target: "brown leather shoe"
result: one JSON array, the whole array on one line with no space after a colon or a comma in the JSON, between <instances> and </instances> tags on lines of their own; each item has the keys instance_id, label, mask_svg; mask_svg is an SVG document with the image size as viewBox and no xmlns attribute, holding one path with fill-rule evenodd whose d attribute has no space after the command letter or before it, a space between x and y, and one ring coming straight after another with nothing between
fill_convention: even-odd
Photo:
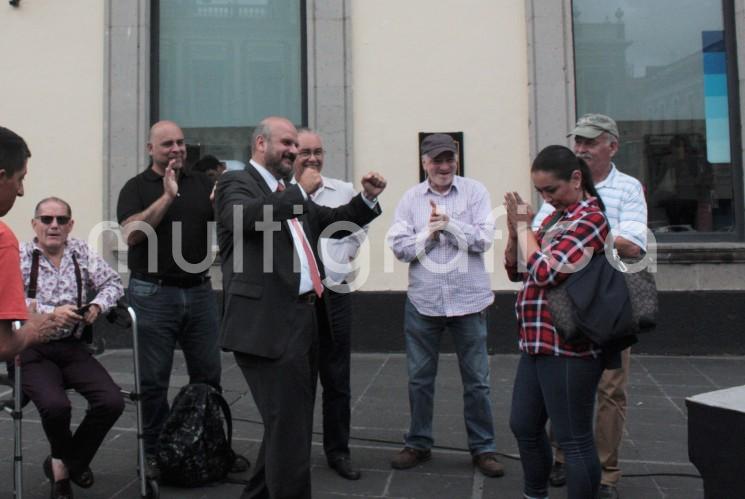
<instances>
[{"instance_id":1,"label":"brown leather shoe","mask_svg":"<svg viewBox=\"0 0 745 499\"><path fill-rule=\"evenodd\" d=\"M549 477L549 484L553 487L563 487L566 483L566 472L564 464L560 462L556 461L552 464L552 468Z\"/></svg>"},{"instance_id":2,"label":"brown leather shoe","mask_svg":"<svg viewBox=\"0 0 745 499\"><path fill-rule=\"evenodd\" d=\"M421 450L408 447L405 447L395 455L391 462L391 467L395 469L406 469L411 468L419 464L427 461L431 459L431 450Z\"/></svg>"},{"instance_id":3,"label":"brown leather shoe","mask_svg":"<svg viewBox=\"0 0 745 499\"><path fill-rule=\"evenodd\" d=\"M490 477L500 477L504 475L504 467L498 460L495 453L491 452L487 452L472 457L473 463L483 475Z\"/></svg>"}]
</instances>

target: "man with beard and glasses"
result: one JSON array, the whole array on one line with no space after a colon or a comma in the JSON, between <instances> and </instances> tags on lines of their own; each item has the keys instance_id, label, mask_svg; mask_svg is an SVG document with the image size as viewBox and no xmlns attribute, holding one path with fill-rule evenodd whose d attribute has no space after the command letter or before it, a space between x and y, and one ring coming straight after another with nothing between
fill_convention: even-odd
<instances>
[{"instance_id":1,"label":"man with beard and glasses","mask_svg":"<svg viewBox=\"0 0 745 499\"><path fill-rule=\"evenodd\" d=\"M118 201L117 216L129 249L128 260L130 275L128 298L137 315L145 450L148 458L148 476L157 477L157 438L169 412L167 397L175 347L178 342L184 354L190 383L206 383L220 390L221 365L216 304L208 271L210 260L209 222L215 219L210 199L213 183L204 173L186 170L186 145L182 129L173 121L159 121L152 126L147 146L152 163L150 167L127 182L121 190ZM151 238L156 238L155 249L150 255Z\"/></svg>"},{"instance_id":2,"label":"man with beard and glasses","mask_svg":"<svg viewBox=\"0 0 745 499\"><path fill-rule=\"evenodd\" d=\"M377 198L387 184L379 174L371 172L362 177L363 193L336 209L315 204L307 195L319 189L322 179L318 169L305 167L294 183L289 183L298 149L298 134L294 125L283 117L268 117L261 121L252 134L252 157L245 170L225 172L218 181L215 202L223 276L224 314L221 329L221 347L233 352L247 382L263 421L265 428L253 475L241 498L311 499L310 461L313 414L317 373L318 331L322 328L334 329L327 293L323 286L324 268L317 251L319 234L332 223L347 221L362 227L380 214Z\"/></svg>"},{"instance_id":3,"label":"man with beard and glasses","mask_svg":"<svg viewBox=\"0 0 745 499\"><path fill-rule=\"evenodd\" d=\"M569 135L574 137L574 153L588 164L594 184L604 204L615 246L620 257L635 259L644 254L647 242L647 206L642 185L637 179L618 170L612 159L618 150L620 137L616 122L610 117L600 114L586 114L580 118ZM595 437L598 454L602 467L602 475L599 499L614 499L619 497L616 488L621 476L619 464L619 451L625 424L627 400L627 386L630 361L630 347L622 351L622 368L604 370L598 386ZM560 486L565 483L564 456L558 447L550 478L551 485ZM533 221L532 228L538 231L542 222L555 209L548 203L544 203Z\"/></svg>"}]
</instances>

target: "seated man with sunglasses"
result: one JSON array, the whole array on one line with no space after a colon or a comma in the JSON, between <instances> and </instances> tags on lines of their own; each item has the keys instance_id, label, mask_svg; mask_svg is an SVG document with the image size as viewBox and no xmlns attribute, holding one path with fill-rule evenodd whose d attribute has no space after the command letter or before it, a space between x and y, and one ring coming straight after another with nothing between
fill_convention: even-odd
<instances>
[{"instance_id":1,"label":"seated man with sunglasses","mask_svg":"<svg viewBox=\"0 0 745 499\"><path fill-rule=\"evenodd\" d=\"M43 468L52 485L51 497L58 499L73 498L70 481L85 489L93 485L94 478L89 465L105 436L124 410L124 400L119 388L104 368L90 353L84 340L86 327L92 324L100 314L107 312L124 293L120 276L84 241L67 237L74 226L69 203L51 196L37 203L32 225L36 238L21 245L21 267L27 303L35 300L38 311L53 314L61 326L51 337L51 342L28 348L21 355L23 393L33 401L39 411L43 428L51 446L51 455L44 461ZM74 389L87 399L88 407L85 417L74 433L70 430L71 406L65 389Z\"/></svg>"}]
</instances>

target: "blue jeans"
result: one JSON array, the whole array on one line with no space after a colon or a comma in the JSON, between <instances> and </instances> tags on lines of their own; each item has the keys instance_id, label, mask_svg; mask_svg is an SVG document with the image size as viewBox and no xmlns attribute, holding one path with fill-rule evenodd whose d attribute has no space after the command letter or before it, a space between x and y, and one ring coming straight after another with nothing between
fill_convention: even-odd
<instances>
[{"instance_id":1,"label":"blue jeans","mask_svg":"<svg viewBox=\"0 0 745 499\"><path fill-rule=\"evenodd\" d=\"M550 418L553 430L560 446L566 454L567 496L574 499L593 499L597 496L601 471L593 436L593 413L597 385L606 363L604 358L578 358L543 355L529 355L523 353L519 361L513 391L510 427L517 440L524 474L524 494L533 497L547 497L548 480L552 464L552 450L545 428L546 421Z\"/></svg>"},{"instance_id":2,"label":"blue jeans","mask_svg":"<svg viewBox=\"0 0 745 499\"><path fill-rule=\"evenodd\" d=\"M210 281L191 288L164 286L136 279L130 279L128 298L137 315L140 369L145 451L150 454L157 452L157 438L169 412L167 395L172 368L174 352L177 342L184 354L190 383L206 383L220 389L221 363L216 305Z\"/></svg>"},{"instance_id":3,"label":"blue jeans","mask_svg":"<svg viewBox=\"0 0 745 499\"><path fill-rule=\"evenodd\" d=\"M468 446L472 455L496 451L494 439L493 419L490 400L490 384L488 358L486 343L487 333L485 312L455 317L431 317L420 314L407 298L405 306L404 323L409 384L409 398L411 414L410 430L405 437L405 446L422 450L430 449L433 444L432 429L433 403L440 342L443 330L447 329L451 332L456 349L463 386L464 416L468 437Z\"/></svg>"}]
</instances>

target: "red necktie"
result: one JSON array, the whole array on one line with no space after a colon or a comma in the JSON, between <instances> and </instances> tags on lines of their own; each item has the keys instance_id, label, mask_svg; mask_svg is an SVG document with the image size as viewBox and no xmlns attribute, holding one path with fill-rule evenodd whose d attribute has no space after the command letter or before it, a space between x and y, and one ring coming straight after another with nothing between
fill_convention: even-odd
<instances>
[{"instance_id":1,"label":"red necktie","mask_svg":"<svg viewBox=\"0 0 745 499\"><path fill-rule=\"evenodd\" d=\"M310 275L314 291L319 298L322 296L323 290L323 286L321 282L320 273L314 256L305 237L302 227L296 218L294 218L289 221L295 228L296 233L301 240L302 245L309 267Z\"/></svg>"},{"instance_id":2,"label":"red necktie","mask_svg":"<svg viewBox=\"0 0 745 499\"><path fill-rule=\"evenodd\" d=\"M309 267L310 275L314 291L319 298L322 296L323 290L323 286L321 282L320 274L314 255L306 240L302 227L296 218L294 218L289 221L293 225L298 236L301 240L302 245ZM282 182L278 182L276 191L281 192L285 190L286 186Z\"/></svg>"}]
</instances>

